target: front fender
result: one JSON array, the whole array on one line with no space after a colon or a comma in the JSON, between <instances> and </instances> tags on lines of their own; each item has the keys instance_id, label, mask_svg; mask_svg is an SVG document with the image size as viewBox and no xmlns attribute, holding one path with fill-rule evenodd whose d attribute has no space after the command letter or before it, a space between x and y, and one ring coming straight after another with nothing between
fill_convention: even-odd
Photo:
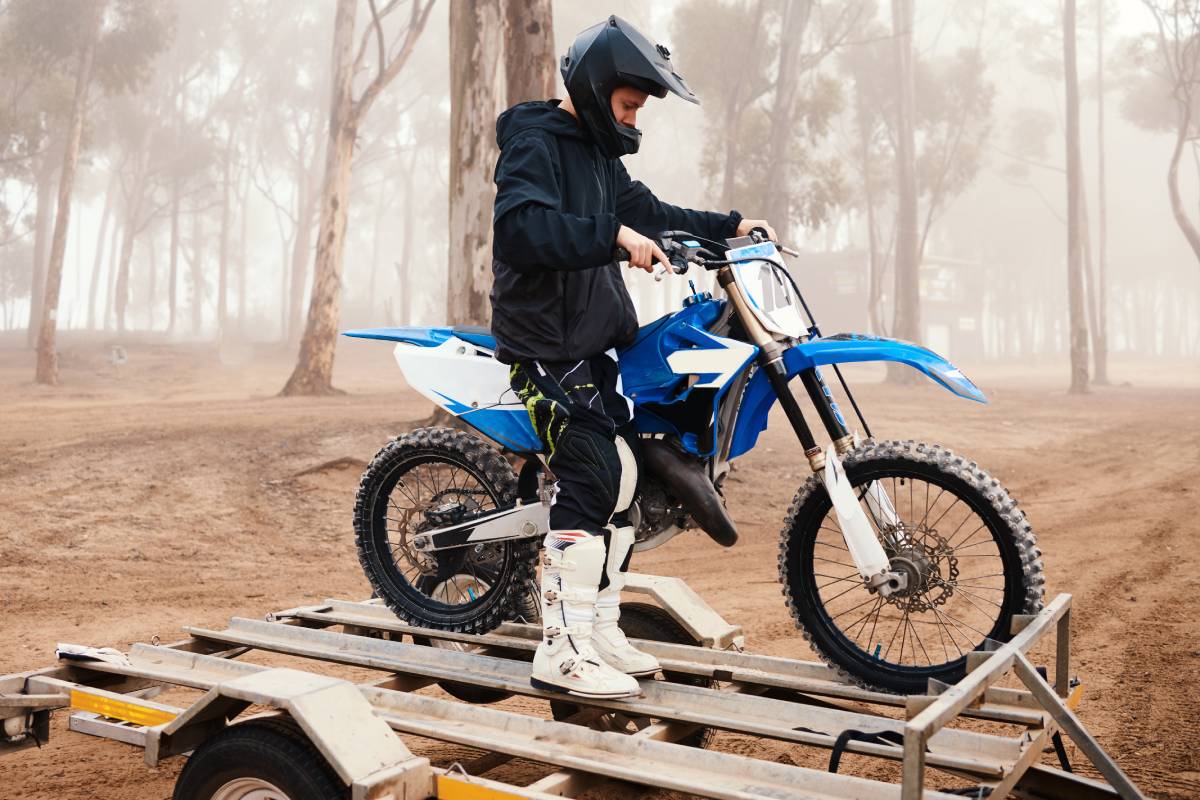
<instances>
[{"instance_id":1,"label":"front fender","mask_svg":"<svg viewBox=\"0 0 1200 800\"><path fill-rule=\"evenodd\" d=\"M807 368L829 364L874 361L891 361L905 364L919 370L948 390L960 397L982 403L988 402L982 391L951 363L932 351L918 345L904 341L862 334L842 333L805 342L789 349L783 357L790 377Z\"/></svg>"},{"instance_id":2,"label":"front fender","mask_svg":"<svg viewBox=\"0 0 1200 800\"><path fill-rule=\"evenodd\" d=\"M906 364L920 371L957 396L983 403L987 402L985 395L963 373L942 357L923 347L904 341L860 334L843 333L812 340L796 345L785 351L783 358L789 379L805 370L831 364L874 361L890 361ZM761 431L766 429L769 412L777 399L765 373L759 369L746 387L730 446L729 458L734 458L753 448Z\"/></svg>"}]
</instances>

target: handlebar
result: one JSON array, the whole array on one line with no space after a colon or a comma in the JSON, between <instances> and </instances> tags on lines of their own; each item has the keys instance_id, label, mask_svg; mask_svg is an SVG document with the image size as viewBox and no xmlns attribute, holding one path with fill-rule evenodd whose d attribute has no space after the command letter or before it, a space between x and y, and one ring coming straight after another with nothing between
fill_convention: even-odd
<instances>
[{"instance_id":1,"label":"handlebar","mask_svg":"<svg viewBox=\"0 0 1200 800\"><path fill-rule=\"evenodd\" d=\"M697 240L702 238L683 231L661 231L654 238L671 262L671 272L678 275L685 274L693 263L707 269L717 269L732 262L717 256L705 247L699 246ZM750 231L749 238L756 244L770 241L768 233L765 229L756 227ZM630 253L620 246L613 249L613 260L618 261L629 261ZM777 242L776 246L780 252L790 256L799 256L798 252ZM655 275L655 280L660 281L667 272L667 268L661 268ZM721 247L725 246L715 242L709 243Z\"/></svg>"}]
</instances>

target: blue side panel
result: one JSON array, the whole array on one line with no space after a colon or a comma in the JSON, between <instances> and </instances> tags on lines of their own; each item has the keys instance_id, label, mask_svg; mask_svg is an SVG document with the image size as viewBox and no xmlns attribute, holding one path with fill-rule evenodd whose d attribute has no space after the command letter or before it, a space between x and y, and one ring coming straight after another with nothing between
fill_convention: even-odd
<instances>
[{"instance_id":1,"label":"blue side panel","mask_svg":"<svg viewBox=\"0 0 1200 800\"><path fill-rule=\"evenodd\" d=\"M720 316L725 301L711 300L686 307L679 311L654 321L641 328L634 342L618 352L623 393L635 399L635 405L645 402L670 402L683 399L680 389L686 385L686 376L673 371L666 361L668 355L684 347L713 346L709 337L702 333Z\"/></svg>"},{"instance_id":2,"label":"blue side panel","mask_svg":"<svg viewBox=\"0 0 1200 800\"><path fill-rule=\"evenodd\" d=\"M726 302L708 299L690 303L680 310L642 327L634 342L618 353L623 393L632 398L635 406L634 427L640 433L667 433L677 435L684 449L696 455L711 455L719 439L717 430L708 440L712 445L706 448L700 444L705 428L714 425L719 405L735 376L741 372L757 353L757 348L740 343L735 344L747 352L745 360L734 368L726 366L729 371L719 386L702 387L721 379L721 371L684 374L673 370L666 360L670 355L685 350L724 352L735 343L707 332L722 314ZM701 402L708 408L707 413L696 407Z\"/></svg>"},{"instance_id":3,"label":"blue side panel","mask_svg":"<svg viewBox=\"0 0 1200 800\"><path fill-rule=\"evenodd\" d=\"M790 378L803 370L829 364L874 361L891 361L908 364L958 396L983 403L987 402L985 395L960 371L949 362L926 348L903 341L859 334L837 334L797 345L784 352L784 362ZM759 435L767 426L768 415L777 398L765 374L757 372L747 385L737 419L730 449L730 459L753 449Z\"/></svg>"},{"instance_id":4,"label":"blue side panel","mask_svg":"<svg viewBox=\"0 0 1200 800\"><path fill-rule=\"evenodd\" d=\"M427 347L435 347L446 341L453 333L449 327L423 327L407 326L405 327L358 329L345 331L341 334L349 337L404 342Z\"/></svg>"},{"instance_id":5,"label":"blue side panel","mask_svg":"<svg viewBox=\"0 0 1200 800\"><path fill-rule=\"evenodd\" d=\"M512 408L473 408L440 392L436 392L445 401L443 405L447 410L485 435L517 453L536 453L541 451L542 445L535 432L528 413L524 407Z\"/></svg>"},{"instance_id":6,"label":"blue side panel","mask_svg":"<svg viewBox=\"0 0 1200 800\"><path fill-rule=\"evenodd\" d=\"M512 409L475 409L459 415L460 419L516 453L536 453L542 451L542 445L535 432L527 412L524 408Z\"/></svg>"}]
</instances>

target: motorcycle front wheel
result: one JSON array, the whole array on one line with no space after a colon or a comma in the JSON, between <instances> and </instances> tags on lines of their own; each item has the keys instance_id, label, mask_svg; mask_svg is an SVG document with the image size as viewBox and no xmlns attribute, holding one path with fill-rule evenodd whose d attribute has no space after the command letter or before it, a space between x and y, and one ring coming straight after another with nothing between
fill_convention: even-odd
<instances>
[{"instance_id":1,"label":"motorcycle front wheel","mask_svg":"<svg viewBox=\"0 0 1200 800\"><path fill-rule=\"evenodd\" d=\"M901 694L925 694L930 678L951 684L964 677L966 653L982 648L986 640L1005 641L1010 638L1013 615L1035 613L1042 608L1044 581L1041 555L1029 522L1005 489L977 465L943 447L909 441L866 441L842 459L846 474L893 566L910 574L909 587L886 599L868 591L851 559L827 492L814 476L796 493L781 534L779 568L784 594L795 623L821 657L847 679L865 687ZM874 520L863 494L874 481L889 495L898 519L891 524Z\"/></svg>"}]
</instances>

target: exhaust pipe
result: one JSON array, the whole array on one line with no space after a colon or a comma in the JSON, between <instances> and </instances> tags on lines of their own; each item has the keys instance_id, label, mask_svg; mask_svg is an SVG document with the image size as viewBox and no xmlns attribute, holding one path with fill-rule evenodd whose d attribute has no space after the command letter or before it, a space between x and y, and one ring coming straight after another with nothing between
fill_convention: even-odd
<instances>
[{"instance_id":1,"label":"exhaust pipe","mask_svg":"<svg viewBox=\"0 0 1200 800\"><path fill-rule=\"evenodd\" d=\"M738 534L721 498L699 460L680 451L661 439L642 438L640 442L643 463L649 473L657 478L681 503L705 533L721 546L730 547L737 542Z\"/></svg>"}]
</instances>

